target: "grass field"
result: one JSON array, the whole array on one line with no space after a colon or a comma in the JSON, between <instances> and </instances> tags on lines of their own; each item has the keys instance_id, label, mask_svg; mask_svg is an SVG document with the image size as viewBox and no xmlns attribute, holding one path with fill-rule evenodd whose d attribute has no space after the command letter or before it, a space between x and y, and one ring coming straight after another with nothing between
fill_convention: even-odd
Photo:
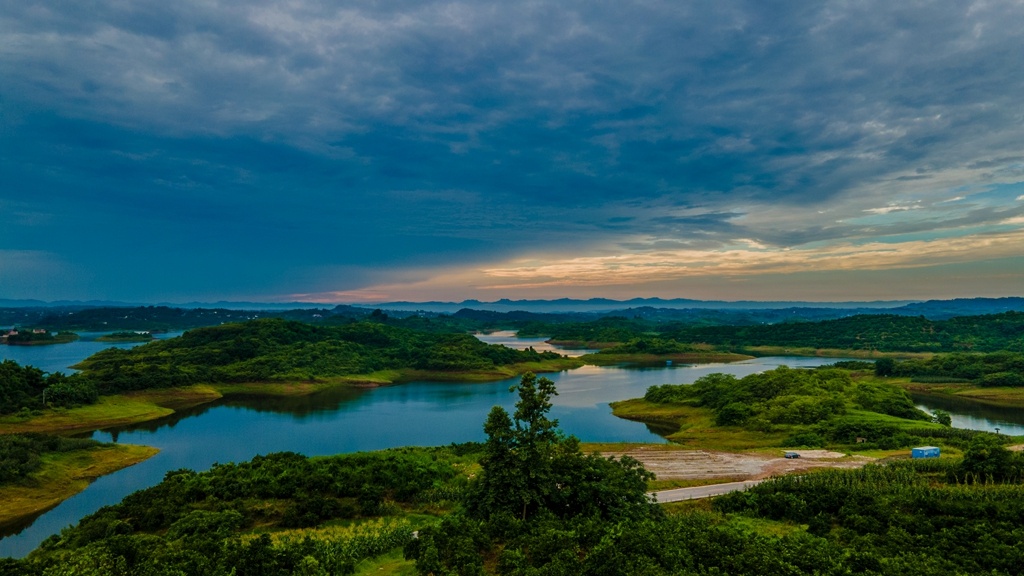
<instances>
[{"instance_id":1,"label":"grass field","mask_svg":"<svg viewBox=\"0 0 1024 576\"><path fill-rule=\"evenodd\" d=\"M418 380L467 382L489 382L515 377L529 371L538 373L562 371L582 366L583 362L574 358L562 358L557 360L510 365L484 371L444 372L407 369L380 371L368 374L321 379L315 381L203 384L177 388L153 389L101 397L96 404L67 409L59 408L34 413L28 418L18 414L0 417L0 434L23 433L45 433L65 435L143 422L165 417L180 409L196 406L229 396L304 396L339 386L356 387L374 387Z\"/></svg>"},{"instance_id":2,"label":"grass field","mask_svg":"<svg viewBox=\"0 0 1024 576\"><path fill-rule=\"evenodd\" d=\"M113 444L89 449L47 454L43 456L43 467L22 481L0 487L0 501L3 505L0 509L0 528L16 525L55 506L67 498L85 489L89 483L99 477L145 460L158 452L156 448L142 446Z\"/></svg>"}]
</instances>

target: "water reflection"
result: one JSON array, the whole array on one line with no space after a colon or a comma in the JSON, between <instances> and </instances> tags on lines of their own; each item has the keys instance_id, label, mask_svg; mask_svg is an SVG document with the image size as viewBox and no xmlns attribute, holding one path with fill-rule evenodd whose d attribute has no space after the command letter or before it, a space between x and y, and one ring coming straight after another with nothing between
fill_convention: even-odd
<instances>
[{"instance_id":1,"label":"water reflection","mask_svg":"<svg viewBox=\"0 0 1024 576\"><path fill-rule=\"evenodd\" d=\"M69 367L96 353L109 348L130 348L140 345L140 343L122 343L100 342L95 339L109 333L105 332L81 332L79 340L70 343L35 346L18 346L0 345L0 360L13 360L22 365L30 365L47 372L57 372L72 373L77 371ZM153 335L158 339L174 338L184 332L178 331Z\"/></svg>"},{"instance_id":2,"label":"water reflection","mask_svg":"<svg viewBox=\"0 0 1024 576\"><path fill-rule=\"evenodd\" d=\"M1024 435L1024 409L1018 408L993 406L956 398L947 398L928 395L910 394L917 407L931 413L937 409L946 411L952 415L952 427L993 432L999 429L999 433L1014 436Z\"/></svg>"},{"instance_id":3,"label":"water reflection","mask_svg":"<svg viewBox=\"0 0 1024 576\"><path fill-rule=\"evenodd\" d=\"M489 383L418 382L372 389L334 389L299 398L231 398L188 409L162 420L93 433L96 440L156 446L161 452L149 460L97 480L83 492L63 502L16 535L0 539L0 556L23 556L45 538L104 505L116 503L131 492L160 482L166 472L181 468L204 470L218 462L246 461L256 455L280 451L292 451L315 456L411 445L428 446L485 439L481 425L494 404L512 411L516 397L508 389L518 378ZM553 400L552 414L565 432L590 442L664 442L665 428L621 419L612 416L608 402L642 396L649 386L667 383L687 383L712 372L727 372L739 377L783 365L813 366L834 361L822 358L763 358L736 363L636 369L587 366L575 370L545 375L555 381L559 393Z\"/></svg>"},{"instance_id":4,"label":"water reflection","mask_svg":"<svg viewBox=\"0 0 1024 576\"><path fill-rule=\"evenodd\" d=\"M515 331L496 331L489 333L478 333L474 334L478 339L489 344L498 344L515 349L524 350L531 347L538 352L552 351L570 357L576 357L595 352L599 350L584 348L572 349L556 346L546 342L547 338L542 337L534 338L518 338Z\"/></svg>"}]
</instances>

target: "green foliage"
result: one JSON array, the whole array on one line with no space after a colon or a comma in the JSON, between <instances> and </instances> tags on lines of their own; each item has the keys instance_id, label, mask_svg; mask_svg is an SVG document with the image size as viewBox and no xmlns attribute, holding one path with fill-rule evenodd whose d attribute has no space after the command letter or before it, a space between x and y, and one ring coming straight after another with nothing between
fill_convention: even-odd
<instances>
[{"instance_id":1,"label":"green foliage","mask_svg":"<svg viewBox=\"0 0 1024 576\"><path fill-rule=\"evenodd\" d=\"M1000 439L994 436L986 435L979 435L972 440L954 474L955 478L968 482L1004 482L1008 481L1019 482L1024 479L1024 455L1012 452L1005 447Z\"/></svg>"},{"instance_id":2,"label":"green foliage","mask_svg":"<svg viewBox=\"0 0 1024 576\"><path fill-rule=\"evenodd\" d=\"M91 439L79 439L33 434L23 434L21 435L0 435L0 485L12 483L22 479L41 467L41 457L47 453L56 452L66 452L91 448L101 444Z\"/></svg>"},{"instance_id":3,"label":"green foliage","mask_svg":"<svg viewBox=\"0 0 1024 576\"><path fill-rule=\"evenodd\" d=\"M353 322L342 325L326 326L273 319L263 319L242 323L190 330L178 338L157 341L130 349L109 349L92 356L79 364L84 374L95 382L102 394L129 390L170 387L201 383L306 380L372 373L379 370L411 368L435 371L460 371L485 370L517 363L557 359L558 355L550 352L522 351L484 343L469 334L427 333L392 327L378 322Z\"/></svg>"},{"instance_id":4,"label":"green foliage","mask_svg":"<svg viewBox=\"0 0 1024 576\"><path fill-rule=\"evenodd\" d=\"M895 368L895 361L891 358L883 358L875 361L875 374L878 376L885 377L893 375Z\"/></svg>"},{"instance_id":5,"label":"green foliage","mask_svg":"<svg viewBox=\"0 0 1024 576\"><path fill-rule=\"evenodd\" d=\"M1003 371L986 374L978 381L978 385L986 387L1017 387L1024 386L1024 373Z\"/></svg>"},{"instance_id":6,"label":"green foliage","mask_svg":"<svg viewBox=\"0 0 1024 576\"><path fill-rule=\"evenodd\" d=\"M916 381L957 382L974 381L983 386L1024 386L1024 353L1005 351L990 353L958 353L937 355L931 358L899 361L894 364L891 375L900 376L908 376Z\"/></svg>"},{"instance_id":7,"label":"green foliage","mask_svg":"<svg viewBox=\"0 0 1024 576\"><path fill-rule=\"evenodd\" d=\"M29 366L23 367L13 361L5 360L0 363L0 414L16 412L24 407L41 408L43 404L41 398L43 389L47 387L47 378L40 369Z\"/></svg>"},{"instance_id":8,"label":"green foliage","mask_svg":"<svg viewBox=\"0 0 1024 576\"><path fill-rule=\"evenodd\" d=\"M469 491L465 501L466 513L446 518L439 526L423 529L418 540L406 548L407 557L416 559L417 570L422 574L482 574L483 558L500 550L499 566L502 573L529 573L537 567L571 575L579 566L580 556L599 539L602 532L618 522L637 521L657 517L657 508L646 498L646 482L654 477L632 458L613 459L581 453L577 439L559 434L556 421L547 418L556 389L550 380L526 374L516 388L520 397L512 417L500 407L493 408L484 424L488 439L481 458L482 472Z\"/></svg>"},{"instance_id":9,"label":"green foliage","mask_svg":"<svg viewBox=\"0 0 1024 576\"><path fill-rule=\"evenodd\" d=\"M17 333L7 336L6 341L9 345L57 344L71 342L77 339L78 335L71 332L62 332L55 334L48 331L37 332L33 330L22 330Z\"/></svg>"},{"instance_id":10,"label":"green foliage","mask_svg":"<svg viewBox=\"0 0 1024 576\"><path fill-rule=\"evenodd\" d=\"M364 528L328 531L314 537L290 536L272 539L266 534L244 537L256 526L284 526L293 518L292 526L320 526L329 521L363 516L359 504L378 510L382 504L410 506L428 491L442 489L459 497L466 481L457 470L471 461L447 448L403 449L312 459L292 453L271 454L238 464L217 465L203 474L187 470L170 471L159 485L130 495L117 505L105 507L48 540L21 565L27 573L202 574L352 574L358 562L404 546L412 537L408 522L363 522ZM472 454L474 447L457 447L457 451Z\"/></svg>"},{"instance_id":11,"label":"green foliage","mask_svg":"<svg viewBox=\"0 0 1024 576\"><path fill-rule=\"evenodd\" d=\"M783 442L783 446L790 447L823 448L826 443L826 439L818 433L814 432L803 432L792 435Z\"/></svg>"},{"instance_id":12,"label":"green foliage","mask_svg":"<svg viewBox=\"0 0 1024 576\"><path fill-rule=\"evenodd\" d=\"M773 424L810 425L829 421L846 413L848 405L902 418L925 420L928 416L916 409L904 391L894 386L882 383L861 382L854 384L848 372L836 369L798 370L781 367L776 370L750 375L740 379L724 374L712 374L698 379L691 385L662 385L649 388L644 397L646 401L658 403L687 402L710 408L715 412L715 420L717 425L742 425L754 419L766 421Z\"/></svg>"},{"instance_id":13,"label":"green foliage","mask_svg":"<svg viewBox=\"0 0 1024 576\"><path fill-rule=\"evenodd\" d=\"M933 422L940 424L947 427L952 427L952 419L951 414L943 410L934 410L933 418Z\"/></svg>"},{"instance_id":14,"label":"green foliage","mask_svg":"<svg viewBox=\"0 0 1024 576\"><path fill-rule=\"evenodd\" d=\"M883 314L859 315L817 322L785 322L768 325L734 326L689 326L661 332L660 336L682 342L698 342L726 346L777 346L892 351L936 352L1011 350L1024 353L1024 312L1008 312L1000 314L956 317L948 320L929 320L923 317L912 317Z\"/></svg>"},{"instance_id":15,"label":"green foliage","mask_svg":"<svg viewBox=\"0 0 1024 576\"><path fill-rule=\"evenodd\" d=\"M542 323L525 324L518 332L523 336L549 336L552 340L584 343L625 343L641 337L652 328L651 324L643 321L616 316L610 316L587 322L567 322L558 324Z\"/></svg>"},{"instance_id":16,"label":"green foliage","mask_svg":"<svg viewBox=\"0 0 1024 576\"><path fill-rule=\"evenodd\" d=\"M658 338L648 337L634 338L624 343L608 348L603 349L598 353L607 354L655 354L653 355L680 353L688 352L694 350L693 346L677 342L673 340L666 340Z\"/></svg>"},{"instance_id":17,"label":"green foliage","mask_svg":"<svg viewBox=\"0 0 1024 576\"><path fill-rule=\"evenodd\" d=\"M809 525L808 532L818 537L818 543L845 558L843 564L855 573L888 574L1020 574L1024 555L1019 547L1019 520L1024 514L1024 487L1018 484L988 485L957 485L953 472L959 466L954 460L904 461L885 466L868 466L859 470L834 470L796 477L776 478L748 490L727 495L713 500L713 508L725 513L740 513L756 517ZM812 568L791 573L814 573Z\"/></svg>"},{"instance_id":18,"label":"green foliage","mask_svg":"<svg viewBox=\"0 0 1024 576\"><path fill-rule=\"evenodd\" d=\"M929 418L919 410L905 391L893 385L882 382L860 381L852 390L850 395L857 406L870 411L906 419L923 420Z\"/></svg>"},{"instance_id":19,"label":"green foliage","mask_svg":"<svg viewBox=\"0 0 1024 576\"><path fill-rule=\"evenodd\" d=\"M577 438L563 436L557 429L557 421L549 419L547 415L551 408L551 397L557 393L551 380L527 373L513 389L518 391L519 400L512 418L500 407L493 407L483 427L487 436L481 461L483 471L473 486L467 504L468 513L474 518L511 517L523 522L545 512L561 518L577 516L619 517L645 509L644 485L649 475L634 459L613 460L582 454Z\"/></svg>"},{"instance_id":20,"label":"green foliage","mask_svg":"<svg viewBox=\"0 0 1024 576\"><path fill-rule=\"evenodd\" d=\"M67 407L94 403L98 396L96 388L87 377L80 375L67 376L59 372L48 374L32 366L22 366L13 361L5 360L0 363L0 414L10 414L25 409L38 409L55 406Z\"/></svg>"}]
</instances>

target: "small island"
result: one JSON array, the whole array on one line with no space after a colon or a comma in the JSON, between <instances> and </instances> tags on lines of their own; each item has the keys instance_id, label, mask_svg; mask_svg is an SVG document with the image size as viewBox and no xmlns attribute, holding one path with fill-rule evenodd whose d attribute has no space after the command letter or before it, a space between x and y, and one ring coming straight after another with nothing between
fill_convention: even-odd
<instances>
[{"instance_id":1,"label":"small island","mask_svg":"<svg viewBox=\"0 0 1024 576\"><path fill-rule=\"evenodd\" d=\"M33 434L0 436L0 461L5 462L0 474L0 501L5 502L0 512L0 531L21 525L84 489L95 479L147 459L159 451L155 448L132 445L105 444L90 439L70 438Z\"/></svg>"},{"instance_id":2,"label":"small island","mask_svg":"<svg viewBox=\"0 0 1024 576\"><path fill-rule=\"evenodd\" d=\"M45 329L38 328L34 329L21 329L13 328L8 330L0 335L0 344L27 346L49 345L69 343L79 339L79 335L72 332L64 332L52 333Z\"/></svg>"},{"instance_id":3,"label":"small island","mask_svg":"<svg viewBox=\"0 0 1024 576\"><path fill-rule=\"evenodd\" d=\"M96 341L100 342L123 343L142 343L151 341L155 338L150 331L118 331L97 337Z\"/></svg>"}]
</instances>

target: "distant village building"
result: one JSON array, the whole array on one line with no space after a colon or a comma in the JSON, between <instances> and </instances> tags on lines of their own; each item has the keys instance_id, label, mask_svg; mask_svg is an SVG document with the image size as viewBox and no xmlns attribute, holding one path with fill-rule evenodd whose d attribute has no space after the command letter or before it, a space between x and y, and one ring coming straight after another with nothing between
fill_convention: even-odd
<instances>
[{"instance_id":1,"label":"distant village building","mask_svg":"<svg viewBox=\"0 0 1024 576\"><path fill-rule=\"evenodd\" d=\"M911 458L938 458L940 455L940 447L926 446L924 447L918 447L912 448L911 454Z\"/></svg>"}]
</instances>

